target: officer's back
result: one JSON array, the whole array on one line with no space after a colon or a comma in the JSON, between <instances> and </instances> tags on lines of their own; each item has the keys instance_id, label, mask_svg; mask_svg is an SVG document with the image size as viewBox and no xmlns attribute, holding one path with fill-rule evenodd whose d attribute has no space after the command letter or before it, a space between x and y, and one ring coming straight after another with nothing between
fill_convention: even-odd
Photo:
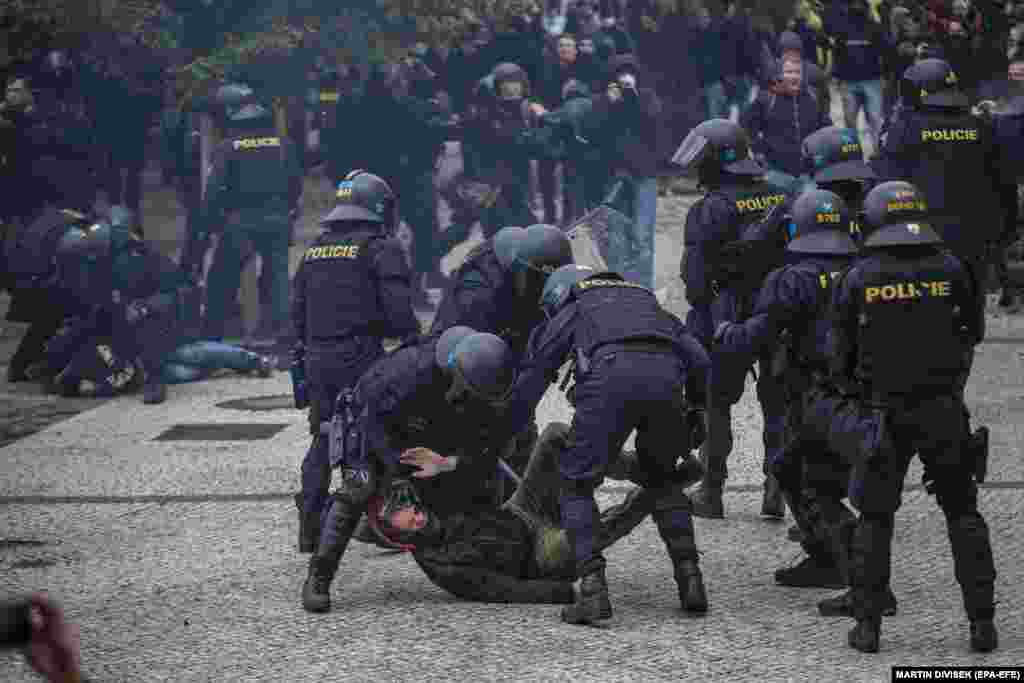
<instances>
[{"instance_id":1,"label":"officer's back","mask_svg":"<svg viewBox=\"0 0 1024 683\"><path fill-rule=\"evenodd\" d=\"M228 188L232 195L224 209L266 208L269 203L279 203L286 213L294 206L301 191L302 176L298 163L294 142L277 134L273 127L273 120L259 112L260 105L247 105L235 115L235 124L227 139L220 144L218 153L224 157L227 168ZM243 123L250 108L252 112L252 123Z\"/></svg>"},{"instance_id":2,"label":"officer's back","mask_svg":"<svg viewBox=\"0 0 1024 683\"><path fill-rule=\"evenodd\" d=\"M903 77L901 92L903 106L889 123L882 137L876 170L883 180L905 180L919 188L929 206L931 223L949 248L958 255L973 260L980 259L988 243L995 241L1002 226L1002 209L997 188L1000 183L998 155L990 124L969 111L967 97L956 89L957 78L946 62L936 59L925 59L908 68Z\"/></svg>"}]
</instances>

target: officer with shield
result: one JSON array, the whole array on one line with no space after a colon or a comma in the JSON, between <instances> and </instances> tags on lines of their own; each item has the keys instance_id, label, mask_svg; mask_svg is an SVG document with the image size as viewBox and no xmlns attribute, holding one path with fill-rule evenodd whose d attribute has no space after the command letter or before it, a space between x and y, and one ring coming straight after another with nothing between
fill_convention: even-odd
<instances>
[{"instance_id":1,"label":"officer with shield","mask_svg":"<svg viewBox=\"0 0 1024 683\"><path fill-rule=\"evenodd\" d=\"M746 228L763 218L769 210L785 201L786 197L763 182L764 169L751 158L748 134L739 126L725 119L711 119L694 128L672 158L675 165L694 173L707 192L687 213L684 238L685 242L681 273L691 307L686 326L709 348L717 325L724 321L741 321L749 315L759 283L751 284L743 270L745 263L732 255ZM722 493L727 474L727 460L732 449L731 408L743 395L745 378L755 359L761 368L757 383L758 398L764 417L763 440L766 466L781 445L784 417L784 403L780 387L770 377L772 349L755 358L740 354L713 352L707 405L708 433L702 452L708 472L692 498L695 515L714 518L724 517ZM776 481L766 471L762 515L777 518L784 516L784 506Z\"/></svg>"}]
</instances>

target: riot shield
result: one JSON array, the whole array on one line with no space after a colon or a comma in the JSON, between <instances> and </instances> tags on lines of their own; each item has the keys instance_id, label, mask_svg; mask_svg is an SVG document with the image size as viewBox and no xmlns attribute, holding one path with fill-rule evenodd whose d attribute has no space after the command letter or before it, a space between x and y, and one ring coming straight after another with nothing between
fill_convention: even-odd
<instances>
[{"instance_id":1,"label":"riot shield","mask_svg":"<svg viewBox=\"0 0 1024 683\"><path fill-rule=\"evenodd\" d=\"M599 272L608 270L607 258L610 236L614 234L626 234L632 232L632 220L621 212L607 205L601 205L583 216L571 225L567 232L572 246L575 264L588 266Z\"/></svg>"}]
</instances>

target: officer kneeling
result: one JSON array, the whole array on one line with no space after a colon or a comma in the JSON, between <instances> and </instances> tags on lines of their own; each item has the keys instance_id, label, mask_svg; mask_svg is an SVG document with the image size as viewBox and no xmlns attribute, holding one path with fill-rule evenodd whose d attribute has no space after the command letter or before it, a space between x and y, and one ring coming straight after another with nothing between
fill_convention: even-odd
<instances>
[{"instance_id":1,"label":"officer kneeling","mask_svg":"<svg viewBox=\"0 0 1024 683\"><path fill-rule=\"evenodd\" d=\"M689 454L690 424L702 424L703 414L687 415L687 405L703 408L708 364L707 353L678 319L660 307L653 292L614 273L600 273L582 266L566 265L550 275L540 301L548 320L534 331L516 384L508 427L516 432L524 426L565 361L573 358L576 383L570 394L575 407L570 448L558 457L563 484L560 502L562 524L571 542L581 587L575 603L562 610L562 621L573 624L586 624L611 618L612 611L605 574L605 559L594 545L599 515L593 495L632 430L637 429L636 455L647 476L643 484L656 497L653 516L672 561L682 608L700 614L709 608L699 566L690 504L676 466L679 445Z\"/></svg>"},{"instance_id":2,"label":"officer kneeling","mask_svg":"<svg viewBox=\"0 0 1024 683\"><path fill-rule=\"evenodd\" d=\"M475 332L468 327L455 327L436 338L425 338L406 344L378 361L360 379L353 393L343 397L344 405L332 420L330 454L331 464L342 469L341 485L333 495L302 592L303 607L312 613L330 610L330 585L358 524L372 498L388 492L393 479L408 474L410 449L428 449L445 456L442 462L430 465L431 471L417 473L412 483L425 505L441 514L470 510L479 505L495 507L499 502L492 485L497 473L498 442L492 440L516 374L508 344L495 335Z\"/></svg>"},{"instance_id":3,"label":"officer kneeling","mask_svg":"<svg viewBox=\"0 0 1024 683\"><path fill-rule=\"evenodd\" d=\"M983 309L978 302L984 291L966 262L944 250L942 240L926 221L927 208L921 193L909 183L896 181L877 186L865 199L865 240L862 253L835 286L833 339L833 382L844 389L845 395L823 395L807 405L807 425L828 441L829 449L854 466L849 499L861 514L852 539L850 576L852 612L858 623L848 636L850 646L863 652L878 652L882 614L889 600L890 556L895 512L900 507L902 484L911 459L918 454L924 463L926 490L935 494L946 518L955 570L970 623L970 646L975 651L994 651L998 641L993 619L995 570L987 525L977 508L977 481L984 481L987 441L971 436L963 393L963 377L968 371L970 352L984 337Z\"/></svg>"}]
</instances>

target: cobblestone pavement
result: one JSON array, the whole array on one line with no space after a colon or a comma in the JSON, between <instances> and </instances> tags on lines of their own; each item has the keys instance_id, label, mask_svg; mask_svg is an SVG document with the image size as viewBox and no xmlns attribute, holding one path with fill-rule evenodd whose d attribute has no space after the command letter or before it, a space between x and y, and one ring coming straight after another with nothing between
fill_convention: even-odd
<instances>
[{"instance_id":1,"label":"cobblestone pavement","mask_svg":"<svg viewBox=\"0 0 1024 683\"><path fill-rule=\"evenodd\" d=\"M81 625L85 671L97 681L541 680L639 680L888 681L892 665L1024 665L1022 494L1024 483L1024 326L1020 317L993 315L988 322L992 341L980 347L968 399L976 418L992 427L991 481L980 497L996 546L1001 650L990 655L971 655L941 514L919 487L920 469L913 467L897 524L893 582L901 614L885 621L881 655L860 655L844 646L849 621L818 618L813 605L831 592L780 588L772 583L772 571L798 557L798 547L784 539L787 525L760 520L761 422L751 386L735 411L736 437L724 521L696 520L712 609L704 619L685 618L678 609L672 573L654 526L648 521L609 553L609 576L616 613L609 626L597 629L562 626L552 606L467 605L430 584L410 559L356 544L345 559L333 592L335 612L308 616L298 604L306 557L295 554L296 518L290 498L308 438L304 416L293 410L242 412L217 406L230 399L289 393L286 372L267 379L228 377L172 388L168 404L150 408L132 396L105 402L69 403L16 387L0 386L0 439L25 438L0 450L0 596L45 588L63 602L73 620ZM671 309L684 312L677 279L682 221L691 198L664 198L658 225L658 285ZM285 428L269 440L247 442L154 442L168 426L198 423L279 423ZM539 408L539 421L567 420L571 412L560 394L551 393ZM34 681L18 657L0 656L0 681ZM607 486L599 495L602 505L620 500L627 489ZM16 330L5 326L0 343L10 346Z\"/></svg>"}]
</instances>

